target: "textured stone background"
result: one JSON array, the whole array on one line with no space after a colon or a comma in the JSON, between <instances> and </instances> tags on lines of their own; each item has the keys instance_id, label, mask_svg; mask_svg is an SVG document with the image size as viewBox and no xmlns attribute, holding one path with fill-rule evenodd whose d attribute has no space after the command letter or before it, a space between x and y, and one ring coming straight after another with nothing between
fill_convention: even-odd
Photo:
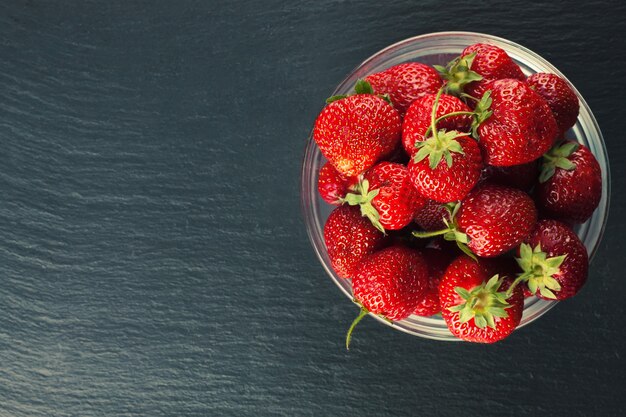
<instances>
[{"instance_id":1,"label":"textured stone background","mask_svg":"<svg viewBox=\"0 0 626 417\"><path fill-rule=\"evenodd\" d=\"M0 7L0 416L437 416L480 415L625 416L624 247L624 199L626 146L623 131L626 72L623 63L625 2L505 1L464 2L410 1L87 1L4 1ZM386 45L414 35L441 30L479 31L505 37L534 49L561 69L584 95L603 129L612 162L613 196L608 232L591 269L590 281L580 296L557 306L548 315L495 346L434 342L406 335L365 319L348 354L343 347L343 335L356 311L324 273L307 240L299 208L299 168L307 135L324 99L349 70Z\"/></svg>"}]
</instances>

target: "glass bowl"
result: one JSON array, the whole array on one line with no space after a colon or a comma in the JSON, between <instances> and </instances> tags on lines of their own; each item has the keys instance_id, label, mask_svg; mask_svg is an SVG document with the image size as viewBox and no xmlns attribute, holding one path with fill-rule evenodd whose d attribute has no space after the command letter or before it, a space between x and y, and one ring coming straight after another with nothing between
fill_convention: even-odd
<instances>
[{"instance_id":1,"label":"glass bowl","mask_svg":"<svg viewBox=\"0 0 626 417\"><path fill-rule=\"evenodd\" d=\"M417 36L394 44L380 51L362 63L345 78L331 95L346 94L351 92L357 80L371 74L404 62L416 61L431 65L435 64L444 65L450 60L459 55L465 47L475 43L486 43L495 45L505 50L508 54L521 68L526 75L538 72L554 73L565 79L562 73L539 55L522 46L505 39L484 34L467 32L441 32ZM318 257L329 276L351 301L352 300L351 281L340 278L333 271L327 252L323 236L323 226L327 217L334 207L324 202L317 193L317 179L318 173L325 160L311 136L309 136L302 165L301 201L304 218L310 240ZM609 163L603 138L595 118L587 104L578 91L574 88L580 102L580 111L576 125L565 135L570 139L574 139L588 147L597 159L602 169L603 194L598 207L592 216L586 223L576 226L575 230L587 248L590 259L594 256L602 237L608 216L610 189ZM387 325L410 334L426 338L449 341L460 340L451 334L441 316L423 317L413 315L403 320L390 323L371 313L370 316ZM533 296L525 300L523 316L518 328L527 325L541 316L556 305L557 301L546 301Z\"/></svg>"}]
</instances>

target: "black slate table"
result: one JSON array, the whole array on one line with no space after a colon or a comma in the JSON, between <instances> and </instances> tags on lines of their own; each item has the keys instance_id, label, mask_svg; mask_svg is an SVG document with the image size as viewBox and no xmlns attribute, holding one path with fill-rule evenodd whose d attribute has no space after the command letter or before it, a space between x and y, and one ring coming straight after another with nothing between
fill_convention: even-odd
<instances>
[{"instance_id":1,"label":"black slate table","mask_svg":"<svg viewBox=\"0 0 626 417\"><path fill-rule=\"evenodd\" d=\"M0 4L0 416L29 416L621 416L625 415L624 248L625 169L624 104L626 71L623 64L626 5L622 2L514 1L456 2L246 1L10 1ZM449 30L486 32L521 43L544 56L565 73L586 98L603 130L611 161L613 192L608 230L590 271L590 280L579 297L560 304L541 319L494 346L429 341L397 332L370 319L361 324L350 352L343 349L344 332L357 311L325 274L308 242L299 206L299 170L306 139L324 99L349 70L386 45L417 34Z\"/></svg>"}]
</instances>

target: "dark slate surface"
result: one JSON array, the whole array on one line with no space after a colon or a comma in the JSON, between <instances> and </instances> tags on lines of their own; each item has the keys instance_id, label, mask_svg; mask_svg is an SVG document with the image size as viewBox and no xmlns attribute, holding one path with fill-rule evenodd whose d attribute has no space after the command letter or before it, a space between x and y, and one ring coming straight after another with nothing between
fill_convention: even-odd
<instances>
[{"instance_id":1,"label":"dark slate surface","mask_svg":"<svg viewBox=\"0 0 626 417\"><path fill-rule=\"evenodd\" d=\"M623 136L625 23L626 7L623 2L444 2L253 1L90 1L60 2L11 1L0 4L0 416L388 416L409 415L432 416L484 415L623 416L625 387L624 276L624 198L626 147ZM585 96L603 129L612 162L613 196L608 230L583 293L496 346L435 342L402 334L370 320L362 323L349 353L342 347L344 332L357 311L325 275L307 241L299 206L299 169L306 138L325 97L349 70L382 47L413 35L442 30L469 30L495 34L526 45L559 66Z\"/></svg>"}]
</instances>

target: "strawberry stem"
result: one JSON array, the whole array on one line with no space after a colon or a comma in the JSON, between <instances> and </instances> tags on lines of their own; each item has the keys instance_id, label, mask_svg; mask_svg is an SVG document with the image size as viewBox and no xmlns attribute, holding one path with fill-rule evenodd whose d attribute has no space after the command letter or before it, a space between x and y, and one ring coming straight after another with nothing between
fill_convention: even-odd
<instances>
[{"instance_id":1,"label":"strawberry stem","mask_svg":"<svg viewBox=\"0 0 626 417\"><path fill-rule=\"evenodd\" d=\"M438 90L438 91L434 101L432 110L431 115L431 125L429 129L429 130L433 132L433 136L436 140L439 146L440 142L437 133L437 117L436 117L438 105L441 96L443 92L443 87ZM428 134L428 130L427 133L425 134Z\"/></svg>"},{"instance_id":2,"label":"strawberry stem","mask_svg":"<svg viewBox=\"0 0 626 417\"><path fill-rule=\"evenodd\" d=\"M532 272L524 272L517 277L506 291L506 299L510 298L513 293L513 292L517 285L528 280L529 277L532 276Z\"/></svg>"},{"instance_id":3,"label":"strawberry stem","mask_svg":"<svg viewBox=\"0 0 626 417\"><path fill-rule=\"evenodd\" d=\"M444 216L442 220L447 227L443 229L435 231L413 231L412 235L418 238L427 238L435 236L443 235L443 238L447 241L454 241L462 252L475 261L478 261L476 256L467 245L469 242L469 237L464 233L458 230L458 226L456 222L456 216L462 204L460 203L448 203L446 207L449 216L449 220Z\"/></svg>"},{"instance_id":4,"label":"strawberry stem","mask_svg":"<svg viewBox=\"0 0 626 417\"><path fill-rule=\"evenodd\" d=\"M444 229L436 231L414 231L412 232L413 236L417 237L418 238L426 238L443 235L449 232L453 231L453 229L451 228L446 228L448 229Z\"/></svg>"},{"instance_id":5,"label":"strawberry stem","mask_svg":"<svg viewBox=\"0 0 626 417\"><path fill-rule=\"evenodd\" d=\"M359 315L354 319L351 325L348 330L346 337L346 349L349 350L349 346L351 341L352 335L353 332L356 326L369 312L365 307L361 307Z\"/></svg>"},{"instance_id":6,"label":"strawberry stem","mask_svg":"<svg viewBox=\"0 0 626 417\"><path fill-rule=\"evenodd\" d=\"M444 159L449 168L452 167L453 161L451 152L464 154L461 144L454 139L463 136L468 136L469 134L461 133L455 130L450 131L442 130L437 132L437 111L440 98L443 92L444 86L437 91L433 105L431 115L431 124L425 133L424 140L415 142L415 147L419 149L412 160L417 163L428 157L430 170L436 169L440 161Z\"/></svg>"},{"instance_id":7,"label":"strawberry stem","mask_svg":"<svg viewBox=\"0 0 626 417\"><path fill-rule=\"evenodd\" d=\"M475 116L475 112L462 111L458 111L456 112L452 112L441 116L435 120L435 126L441 121L449 117L464 115ZM433 128L431 123L430 125L425 133L425 137L429 137L428 136L431 132Z\"/></svg>"}]
</instances>

